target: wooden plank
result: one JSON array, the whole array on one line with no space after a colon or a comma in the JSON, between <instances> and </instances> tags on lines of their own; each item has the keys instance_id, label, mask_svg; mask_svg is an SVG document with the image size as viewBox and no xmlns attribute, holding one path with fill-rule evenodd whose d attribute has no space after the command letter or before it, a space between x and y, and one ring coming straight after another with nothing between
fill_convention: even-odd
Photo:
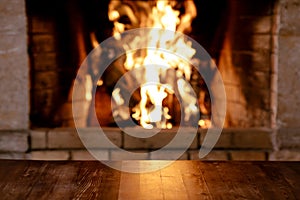
<instances>
[{"instance_id":1,"label":"wooden plank","mask_svg":"<svg viewBox=\"0 0 300 200\"><path fill-rule=\"evenodd\" d=\"M181 172L185 188L186 188L188 197L190 199L212 199L212 197L210 194L207 186L198 165L200 161L196 161L186 162L182 161L181 163L180 161L176 167L179 167Z\"/></svg>"},{"instance_id":2,"label":"wooden plank","mask_svg":"<svg viewBox=\"0 0 300 200\"><path fill-rule=\"evenodd\" d=\"M177 161L167 167L154 172L135 174L123 172L112 169L97 161L14 161L0 160L0 199L297 199L300 195L300 162L227 162ZM117 166L121 166L124 162L128 168L137 169L137 166L153 167L159 165L158 161L125 161L111 163Z\"/></svg>"},{"instance_id":3,"label":"wooden plank","mask_svg":"<svg viewBox=\"0 0 300 200\"><path fill-rule=\"evenodd\" d=\"M180 170L176 167L179 163L175 162L169 166L160 170L160 173L162 185L163 195L164 199L181 199L183 200L188 199L187 189L184 184L183 178Z\"/></svg>"},{"instance_id":4,"label":"wooden plank","mask_svg":"<svg viewBox=\"0 0 300 200\"><path fill-rule=\"evenodd\" d=\"M276 191L274 194L275 197L271 198L274 199L296 199L298 198L292 190L289 184L282 173L283 172L279 170L276 164L277 163L272 163L272 165L271 165L267 163L258 163L259 167L261 168L265 175L267 184L263 187L267 187ZM299 184L299 180L294 180L297 181Z\"/></svg>"},{"instance_id":5,"label":"wooden plank","mask_svg":"<svg viewBox=\"0 0 300 200\"><path fill-rule=\"evenodd\" d=\"M157 171L149 173L144 173L140 174L140 197L139 199L147 200L151 199L152 200L158 200L163 199L163 192L162 183L161 174L160 170Z\"/></svg>"},{"instance_id":6,"label":"wooden plank","mask_svg":"<svg viewBox=\"0 0 300 200\"><path fill-rule=\"evenodd\" d=\"M118 199L118 195L120 178L120 172L107 167L99 162L35 162L21 162L15 161L6 163L4 167L0 165L1 172L4 172L7 167L10 169L8 175L4 177L4 173L0 173L1 180L0 184L4 186L0 191L1 199L12 199L12 197L19 199L77 199L81 198ZM11 177L17 177L16 179L12 179Z\"/></svg>"},{"instance_id":7,"label":"wooden plank","mask_svg":"<svg viewBox=\"0 0 300 200\"><path fill-rule=\"evenodd\" d=\"M138 199L140 199L141 195L140 186L140 174L136 174L132 173L123 172L121 173L120 184L119 194L118 198L121 200Z\"/></svg>"},{"instance_id":8,"label":"wooden plank","mask_svg":"<svg viewBox=\"0 0 300 200\"><path fill-rule=\"evenodd\" d=\"M298 174L299 176L300 172L300 165L299 167L300 163L300 162L277 162L280 163L285 166L286 166L290 169L294 171L294 173Z\"/></svg>"},{"instance_id":9,"label":"wooden plank","mask_svg":"<svg viewBox=\"0 0 300 200\"><path fill-rule=\"evenodd\" d=\"M245 170L251 170L252 166L252 164L244 162L244 163L240 162L236 163L220 162L216 165L216 169L220 175L223 182L225 182L228 187L230 191L230 196L228 196L229 200L230 198L237 199L263 199L263 197L256 185L253 185L254 182L250 180L247 176L247 173L245 173ZM255 179L255 183L260 181L262 177L258 177L260 178Z\"/></svg>"},{"instance_id":10,"label":"wooden plank","mask_svg":"<svg viewBox=\"0 0 300 200\"><path fill-rule=\"evenodd\" d=\"M298 163L298 165L295 163L289 162L285 162L287 163L274 163L279 172L280 172L286 181L289 185L292 192L296 198L300 198L300 168Z\"/></svg>"},{"instance_id":11,"label":"wooden plank","mask_svg":"<svg viewBox=\"0 0 300 200\"><path fill-rule=\"evenodd\" d=\"M6 168L5 170L1 169L4 173L2 173L1 178L1 189L0 193L1 199L28 199L28 195L31 191L35 182L39 179L38 175L40 170L44 170L42 168L43 164L42 163L32 162L21 162L21 163L17 161L5 161L4 164ZM6 175L4 177L2 176L5 172ZM0 165L3 165L2 161Z\"/></svg>"},{"instance_id":12,"label":"wooden plank","mask_svg":"<svg viewBox=\"0 0 300 200\"><path fill-rule=\"evenodd\" d=\"M119 194L118 199L126 199L124 200L131 199L140 199L141 194L140 189L140 174L136 173L129 173L126 171L137 171L138 173L139 169L140 161L123 161L121 165L120 167L119 165L119 169L123 170L123 172L121 172L120 183Z\"/></svg>"},{"instance_id":13,"label":"wooden plank","mask_svg":"<svg viewBox=\"0 0 300 200\"><path fill-rule=\"evenodd\" d=\"M108 167L106 167L105 170L103 180L100 187L102 188L101 193L100 199L109 199L111 200L118 199L119 193L121 176L121 172Z\"/></svg>"},{"instance_id":14,"label":"wooden plank","mask_svg":"<svg viewBox=\"0 0 300 200\"><path fill-rule=\"evenodd\" d=\"M248 187L252 187L257 189L264 199L282 199L286 198L282 194L278 192L278 190L274 185L273 181L272 181L261 167L265 162L251 162L251 164L247 163L245 163L237 162L237 163L236 167L240 167L244 172L244 176L248 181Z\"/></svg>"},{"instance_id":15,"label":"wooden plank","mask_svg":"<svg viewBox=\"0 0 300 200\"><path fill-rule=\"evenodd\" d=\"M218 162L199 162L198 166L209 192L213 200L214 199L227 199L233 196L233 192L230 188L227 183L222 180L222 174L221 176L217 169Z\"/></svg>"},{"instance_id":16,"label":"wooden plank","mask_svg":"<svg viewBox=\"0 0 300 200\"><path fill-rule=\"evenodd\" d=\"M35 167L32 167L33 170L39 169L35 175L37 178L34 182L30 191L30 192L26 198L29 199L48 199L54 196L57 194L55 190L54 189L57 184L59 178L62 173L60 173L60 169L62 169L58 163L43 162L43 163L39 168ZM68 169L67 166L63 165L63 167ZM64 195L68 198L68 193ZM63 196L58 196L61 197Z\"/></svg>"},{"instance_id":17,"label":"wooden plank","mask_svg":"<svg viewBox=\"0 0 300 200\"><path fill-rule=\"evenodd\" d=\"M16 161L6 161L4 162L0 162L0 187L1 191L5 194L8 194L11 187L9 187L9 185L14 184L14 180L12 180L12 177L18 177L22 175L27 164L23 162L16 164ZM3 196L1 197L5 197L7 196Z\"/></svg>"},{"instance_id":18,"label":"wooden plank","mask_svg":"<svg viewBox=\"0 0 300 200\"><path fill-rule=\"evenodd\" d=\"M119 186L120 178L120 173L107 167L99 162L95 161L91 162L83 162L79 169L78 168L76 179L73 180L76 186L74 195L73 199L117 199L118 195Z\"/></svg>"},{"instance_id":19,"label":"wooden plank","mask_svg":"<svg viewBox=\"0 0 300 200\"><path fill-rule=\"evenodd\" d=\"M40 178L34 184L30 194L28 195L27 199L71 199L74 193L78 188L74 185L72 180L77 176L77 169L82 165L78 162L73 162L71 163L67 161L57 161L55 162L43 162L45 165L38 176Z\"/></svg>"}]
</instances>

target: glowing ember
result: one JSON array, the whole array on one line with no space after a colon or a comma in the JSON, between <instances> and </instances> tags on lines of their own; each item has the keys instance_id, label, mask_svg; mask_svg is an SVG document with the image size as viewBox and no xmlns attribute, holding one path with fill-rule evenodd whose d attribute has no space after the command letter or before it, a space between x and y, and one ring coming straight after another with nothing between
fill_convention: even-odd
<instances>
[{"instance_id":1,"label":"glowing ember","mask_svg":"<svg viewBox=\"0 0 300 200\"><path fill-rule=\"evenodd\" d=\"M142 37L137 36L125 45L122 46L126 51L126 59L124 64L125 70L140 69L144 72L139 78L142 84L140 87L140 93L141 101L131 110L133 111L132 118L138 121L145 128L150 129L154 127L163 128L172 128L172 124L168 121L171 119L168 106L163 105L163 101L170 95L174 94L175 89L178 91L183 101L184 121L189 121L192 116L199 112L197 108L197 100L192 94L192 88L188 86L186 81L190 81L192 71L191 65L185 60L175 55L176 54L191 60L196 52L192 47L191 42L186 42L185 38L180 34L176 34L177 29L182 32L189 28L186 24L190 25L192 20L196 14L196 10L193 1L186 1L185 4L189 4L190 13L187 13L180 17L180 12L172 8L172 2L167 0L158 0L151 10L147 19L140 21L139 27L147 26L151 25L154 29ZM109 9L109 19L114 22L114 28L113 33L115 38L119 40L121 36L120 34L126 30L128 26L119 22L122 12L127 12L127 15L133 25L136 26L137 22L131 10L125 6L121 9L115 9L118 5L119 1L111 1ZM116 88L112 95L115 102L119 107L125 103L120 94L120 89ZM150 46L156 46L157 49L148 49L133 51L127 51L130 49L139 49L140 43L146 43ZM169 70L176 70L174 81L167 76ZM121 115L121 111L115 110L114 115ZM204 126L207 124L199 120L199 126ZM171 31L157 31L157 28ZM144 6L145 2L137 2ZM165 49L167 51L162 51L157 48ZM176 84L168 84L173 81Z\"/></svg>"}]
</instances>

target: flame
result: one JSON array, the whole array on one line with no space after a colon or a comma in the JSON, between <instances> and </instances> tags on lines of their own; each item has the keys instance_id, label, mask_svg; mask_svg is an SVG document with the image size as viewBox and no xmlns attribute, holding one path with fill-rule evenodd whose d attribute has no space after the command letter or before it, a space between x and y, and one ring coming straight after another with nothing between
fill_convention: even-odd
<instances>
[{"instance_id":1,"label":"flame","mask_svg":"<svg viewBox=\"0 0 300 200\"><path fill-rule=\"evenodd\" d=\"M119 106L123 105L125 101L124 100L121 95L120 92L121 91L120 88L117 88L113 91L112 96L117 105Z\"/></svg>"},{"instance_id":2,"label":"flame","mask_svg":"<svg viewBox=\"0 0 300 200\"><path fill-rule=\"evenodd\" d=\"M125 101L122 96L120 92L121 92L121 90L120 88L116 88L113 92L112 95L113 99L117 106L116 105L116 109L113 110L113 115L116 116L121 116L119 117L123 120L125 120L129 119L127 108L123 106L125 102Z\"/></svg>"},{"instance_id":3,"label":"flame","mask_svg":"<svg viewBox=\"0 0 300 200\"><path fill-rule=\"evenodd\" d=\"M85 97L87 101L91 101L92 99L92 94L91 90L92 92L93 83L91 77L92 76L86 75L85 78L86 78L85 85L86 90Z\"/></svg>"},{"instance_id":4,"label":"flame","mask_svg":"<svg viewBox=\"0 0 300 200\"><path fill-rule=\"evenodd\" d=\"M172 9L172 1L164 0L157 0L155 5L149 14L152 23L151 27L169 31L162 31L157 34L157 29L152 29L149 34L143 37L135 37L130 43L126 43L123 47L126 51L126 59L124 64L125 70L130 70L138 68L142 68L144 72L142 79L143 84L140 88L141 101L132 109L133 113L132 116L135 120L139 121L142 126L147 129L152 129L154 126L160 128L172 128L172 124L168 121L172 118L169 113L169 108L163 104L164 99L169 95L173 95L175 88L179 91L180 95L183 99L184 104L184 121L188 121L195 112L199 112L197 108L197 99L191 95L191 88L187 87L187 83L190 79L192 71L191 66L188 62L175 55L180 55L191 60L195 53L195 49L192 48L191 42L187 42L183 36L175 33L179 30L181 33L190 27L185 24L191 24L192 19L196 16L196 9L193 1L183 2L188 5L191 12L187 13L180 17L180 11ZM122 11L126 10L129 18L136 24L136 19L132 15L132 11L128 10L128 6L125 6L121 9L117 1L111 1L109 9L109 19L114 22L114 30L113 34L116 39L120 39L120 34L126 30L126 25L118 23ZM171 85L161 79L168 80L167 73L169 69L176 69L176 84ZM146 42L151 46L156 46L157 49L147 49L139 52L133 51L127 51L133 47L138 49L140 42ZM120 95L120 87L112 95L118 106L121 106L123 102ZM146 23L140 21L140 27ZM163 52L159 48L168 50ZM204 123L199 121L199 125Z\"/></svg>"},{"instance_id":5,"label":"flame","mask_svg":"<svg viewBox=\"0 0 300 200\"><path fill-rule=\"evenodd\" d=\"M201 119L200 121L199 119L198 125L202 128L207 128L211 127L211 121L208 119Z\"/></svg>"}]
</instances>

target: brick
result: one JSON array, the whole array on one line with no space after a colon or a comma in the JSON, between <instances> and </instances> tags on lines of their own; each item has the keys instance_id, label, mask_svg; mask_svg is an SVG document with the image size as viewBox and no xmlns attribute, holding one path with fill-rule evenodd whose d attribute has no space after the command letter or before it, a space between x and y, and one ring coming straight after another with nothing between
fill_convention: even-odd
<instances>
[{"instance_id":1,"label":"brick","mask_svg":"<svg viewBox=\"0 0 300 200\"><path fill-rule=\"evenodd\" d=\"M271 20L271 16L258 16L260 17L254 16L248 16L246 17L240 17L237 22L237 27L243 27L241 31L249 33L270 33L271 31L272 22Z\"/></svg>"},{"instance_id":2,"label":"brick","mask_svg":"<svg viewBox=\"0 0 300 200\"><path fill-rule=\"evenodd\" d=\"M248 103L248 111L250 114L254 114L254 110L250 110L253 109L257 109L260 111L266 110L269 108L270 96L270 90L268 89L262 89L258 87L257 88L257 83L253 83L258 81L253 78L246 87L242 88L243 92L244 93Z\"/></svg>"},{"instance_id":3,"label":"brick","mask_svg":"<svg viewBox=\"0 0 300 200\"><path fill-rule=\"evenodd\" d=\"M241 149L272 149L271 135L270 135L272 131L270 129L264 128L225 128L222 132L220 137L214 148L220 148ZM201 144L206 134L201 134Z\"/></svg>"},{"instance_id":4,"label":"brick","mask_svg":"<svg viewBox=\"0 0 300 200\"><path fill-rule=\"evenodd\" d=\"M300 161L300 150L296 150L290 149L292 150L285 149L287 150L276 151L271 153L269 159L269 160L274 161L274 160L277 161Z\"/></svg>"},{"instance_id":5,"label":"brick","mask_svg":"<svg viewBox=\"0 0 300 200\"><path fill-rule=\"evenodd\" d=\"M55 52L56 48L55 43L55 39L53 35L49 34L45 34L41 35L33 35L32 38L32 49L33 53L42 52Z\"/></svg>"},{"instance_id":6,"label":"brick","mask_svg":"<svg viewBox=\"0 0 300 200\"><path fill-rule=\"evenodd\" d=\"M23 132L19 131L21 132L0 132L0 152L23 152L27 151L29 147L28 142L28 134L27 132Z\"/></svg>"},{"instance_id":7,"label":"brick","mask_svg":"<svg viewBox=\"0 0 300 200\"><path fill-rule=\"evenodd\" d=\"M269 89L260 89L262 90L258 90L262 99L261 104L261 108L264 110L269 111L270 109L271 90ZM271 77L268 77L268 78L271 83Z\"/></svg>"},{"instance_id":8,"label":"brick","mask_svg":"<svg viewBox=\"0 0 300 200\"><path fill-rule=\"evenodd\" d=\"M2 0L0 3L0 7L1 11L0 14L0 18L1 30L4 31L13 31L23 29L25 30L26 24L26 23L25 2L21 0Z\"/></svg>"},{"instance_id":9,"label":"brick","mask_svg":"<svg viewBox=\"0 0 300 200\"><path fill-rule=\"evenodd\" d=\"M247 68L252 67L253 53L247 53L236 51L238 52L234 52L232 58L232 64L235 66L239 67L243 67Z\"/></svg>"},{"instance_id":10,"label":"brick","mask_svg":"<svg viewBox=\"0 0 300 200\"><path fill-rule=\"evenodd\" d=\"M215 146L213 147L216 148L230 148L232 147L231 140L231 132L226 130L227 129L223 129L223 130ZM205 134L201 134L200 138L200 142L199 146L201 146L204 141L204 140L206 136L206 132Z\"/></svg>"},{"instance_id":11,"label":"brick","mask_svg":"<svg viewBox=\"0 0 300 200\"><path fill-rule=\"evenodd\" d=\"M110 156L110 160L147 160L149 157L149 153L144 151L137 151L131 152L135 154L131 155L133 154L128 154L128 152L118 151L120 150L113 150L110 152L111 158Z\"/></svg>"},{"instance_id":12,"label":"brick","mask_svg":"<svg viewBox=\"0 0 300 200\"><path fill-rule=\"evenodd\" d=\"M300 149L300 128L285 128L283 127L278 130L278 136L277 136L280 143L280 148L296 148Z\"/></svg>"},{"instance_id":13,"label":"brick","mask_svg":"<svg viewBox=\"0 0 300 200\"><path fill-rule=\"evenodd\" d=\"M28 154L24 153L17 153L10 152L6 153L0 153L0 159L8 159L21 160L28 159L31 157Z\"/></svg>"},{"instance_id":14,"label":"brick","mask_svg":"<svg viewBox=\"0 0 300 200\"><path fill-rule=\"evenodd\" d=\"M273 0L268 0L262 1L258 0L246 1L241 1L238 0L230 2L235 8L239 8L235 10L239 16L261 16L270 15L272 12L272 5Z\"/></svg>"},{"instance_id":15,"label":"brick","mask_svg":"<svg viewBox=\"0 0 300 200\"><path fill-rule=\"evenodd\" d=\"M299 57L294 55L298 55L300 51L299 49L300 45L300 36L279 36L279 47L280 45L279 54L279 67L278 72L280 75L278 80L287 81L283 83L279 82L279 86L285 87L282 85L288 83L289 85L294 82L299 83L297 81L299 77L297 65L299 61ZM284 92L289 92L287 91L281 91ZM288 90L292 88L287 88Z\"/></svg>"},{"instance_id":16,"label":"brick","mask_svg":"<svg viewBox=\"0 0 300 200\"><path fill-rule=\"evenodd\" d=\"M86 146L88 148L106 148L117 148L121 147L122 143L122 137L121 132L119 128L102 128L104 134L99 134L98 131L99 131L98 128L81 128L83 129L78 129L80 132L80 137L83 142ZM105 142L106 140L104 139L107 139L113 143L115 145L110 145L109 143Z\"/></svg>"},{"instance_id":17,"label":"brick","mask_svg":"<svg viewBox=\"0 0 300 200\"><path fill-rule=\"evenodd\" d=\"M266 159L266 152L260 151L232 151L230 152L231 156L231 159L234 160L241 160L258 161L265 161Z\"/></svg>"},{"instance_id":18,"label":"brick","mask_svg":"<svg viewBox=\"0 0 300 200\"><path fill-rule=\"evenodd\" d=\"M249 67L245 66L246 63L243 65L248 68L251 67L253 70L258 71L269 72L271 68L271 61L270 63L271 52L253 52L252 57L252 61L248 63L249 65L247 66ZM249 66L250 64L251 66Z\"/></svg>"},{"instance_id":19,"label":"brick","mask_svg":"<svg viewBox=\"0 0 300 200\"><path fill-rule=\"evenodd\" d=\"M104 150L91 150L92 154L88 151L79 150L77 151L71 151L71 156L72 160L109 160L109 152ZM94 156L95 154L95 158Z\"/></svg>"},{"instance_id":20,"label":"brick","mask_svg":"<svg viewBox=\"0 0 300 200\"><path fill-rule=\"evenodd\" d=\"M31 154L31 159L34 160L69 160L70 156L68 151L33 151L29 154Z\"/></svg>"},{"instance_id":21,"label":"brick","mask_svg":"<svg viewBox=\"0 0 300 200\"><path fill-rule=\"evenodd\" d=\"M272 16L261 16L263 17L259 16L261 17L256 18L256 20L254 20L253 32L256 33L264 34L265 33L270 33L272 30L273 23L272 18Z\"/></svg>"},{"instance_id":22,"label":"brick","mask_svg":"<svg viewBox=\"0 0 300 200\"><path fill-rule=\"evenodd\" d=\"M26 47L26 38L25 37L22 44L22 39L17 46L6 47L9 52L2 52L0 49L0 66L1 64L0 73L1 84L0 91L1 94L0 99L0 129L4 130L13 129L27 129L29 124L29 84L28 61ZM6 38L0 35L0 38ZM11 39L10 37L5 39Z\"/></svg>"},{"instance_id":23,"label":"brick","mask_svg":"<svg viewBox=\"0 0 300 200\"><path fill-rule=\"evenodd\" d=\"M32 102L31 117L31 121L34 126L39 127L57 127L62 126L63 122L59 117L59 113L53 105L57 105L61 104L61 98L57 98L63 93L59 88L53 89L46 89L33 91L34 93ZM56 113L55 115L52 113Z\"/></svg>"},{"instance_id":24,"label":"brick","mask_svg":"<svg viewBox=\"0 0 300 200\"><path fill-rule=\"evenodd\" d=\"M233 85L228 84L224 86L226 87L225 88L226 96L228 101L233 101L238 102L241 94L240 95L241 91L241 90L239 86L235 85Z\"/></svg>"},{"instance_id":25,"label":"brick","mask_svg":"<svg viewBox=\"0 0 300 200\"><path fill-rule=\"evenodd\" d=\"M57 93L58 92L53 90L55 89L46 89L39 91L35 91L34 94L34 109L36 109L40 111L43 110L47 110L49 106L50 108L51 106L51 104ZM51 109L52 108L48 109L51 110Z\"/></svg>"},{"instance_id":26,"label":"brick","mask_svg":"<svg viewBox=\"0 0 300 200\"><path fill-rule=\"evenodd\" d=\"M36 72L34 76L34 89L39 90L52 88L56 88L59 87L59 77L58 72L54 71L48 71L46 72Z\"/></svg>"},{"instance_id":27,"label":"brick","mask_svg":"<svg viewBox=\"0 0 300 200\"><path fill-rule=\"evenodd\" d=\"M46 132L49 130L45 129L39 129L35 130L31 130L30 132L31 146L32 149L45 149L46 147Z\"/></svg>"},{"instance_id":28,"label":"brick","mask_svg":"<svg viewBox=\"0 0 300 200\"><path fill-rule=\"evenodd\" d=\"M53 20L50 20L45 18L33 16L30 16L30 29L31 33L43 33L45 34L50 33L54 33L55 31L55 25Z\"/></svg>"},{"instance_id":29,"label":"brick","mask_svg":"<svg viewBox=\"0 0 300 200\"><path fill-rule=\"evenodd\" d=\"M270 51L271 38L270 35L254 35L252 38L253 46L253 50L263 50Z\"/></svg>"},{"instance_id":30,"label":"brick","mask_svg":"<svg viewBox=\"0 0 300 200\"><path fill-rule=\"evenodd\" d=\"M61 107L61 112L60 110L61 115L60 118L65 121L66 120L81 117L83 117L87 119L89 103L88 101L81 102L86 104L85 108L87 109L82 109L85 107L83 106L78 106L78 103L80 102L73 102L69 101L64 103L63 103ZM73 116L73 113L72 106L74 105L74 106L75 111ZM80 104L83 105L85 104Z\"/></svg>"},{"instance_id":31,"label":"brick","mask_svg":"<svg viewBox=\"0 0 300 200\"><path fill-rule=\"evenodd\" d=\"M161 148L165 146L170 142L174 142L171 146L167 147L171 149L186 148L197 148L197 137L196 135L192 143L189 147L185 145L194 134L192 129L187 128L185 129L184 130L184 134L180 135L178 139L174 140L175 134L176 136L177 131L176 129L164 130L153 136L148 138L143 138L133 137L127 134L124 134L124 148L127 149L156 149ZM144 131L146 132L150 130L140 129L135 129L137 130L132 129L128 130L127 128L128 131L137 131L137 136L139 131ZM183 141L187 141L184 144ZM151 134L150 131L149 134Z\"/></svg>"},{"instance_id":32,"label":"brick","mask_svg":"<svg viewBox=\"0 0 300 200\"><path fill-rule=\"evenodd\" d=\"M247 128L245 129L232 129L232 148L242 148L261 149L272 149L271 135L270 135L272 131L270 129L258 128Z\"/></svg>"},{"instance_id":33,"label":"brick","mask_svg":"<svg viewBox=\"0 0 300 200\"><path fill-rule=\"evenodd\" d=\"M226 151L222 151L214 150L212 151L208 154L208 155L201 159L202 160L228 160L228 153ZM199 151L190 151L189 154L190 160L199 160Z\"/></svg>"},{"instance_id":34,"label":"brick","mask_svg":"<svg viewBox=\"0 0 300 200\"><path fill-rule=\"evenodd\" d=\"M300 8L299 3L296 3L296 1L290 0L283 0L285 1L280 1L281 10L280 17L280 34L283 35L300 35L300 27L299 23L300 15Z\"/></svg>"},{"instance_id":35,"label":"brick","mask_svg":"<svg viewBox=\"0 0 300 200\"><path fill-rule=\"evenodd\" d=\"M235 43L233 43L233 50L238 51L253 51L253 50L261 52L270 52L271 46L270 47L271 41L271 36L269 35L264 35L254 34L256 35L248 34L244 34L237 32L235 38ZM247 40L244 39L247 38Z\"/></svg>"},{"instance_id":36,"label":"brick","mask_svg":"<svg viewBox=\"0 0 300 200\"><path fill-rule=\"evenodd\" d=\"M23 43L25 38L23 37L18 36L18 34L22 34L25 32L19 32L21 31L13 33L10 32L6 33L7 32L1 33L0 34L1 35L0 42L1 44L0 49L0 53L2 54L14 52L19 52L24 50L24 45L21 44Z\"/></svg>"},{"instance_id":37,"label":"brick","mask_svg":"<svg viewBox=\"0 0 300 200\"><path fill-rule=\"evenodd\" d=\"M245 126L244 124L248 123L248 117L247 106L246 104L242 104L237 101L235 102L230 102L230 100L227 104L227 116L228 114L227 120L228 120L231 127L241 127Z\"/></svg>"},{"instance_id":38,"label":"brick","mask_svg":"<svg viewBox=\"0 0 300 200\"><path fill-rule=\"evenodd\" d=\"M258 107L258 104L257 106L249 107L248 110L248 120L249 118L248 126L253 127L270 127L270 111L268 110L263 110L263 108ZM265 107L264 109L266 109Z\"/></svg>"},{"instance_id":39,"label":"brick","mask_svg":"<svg viewBox=\"0 0 300 200\"><path fill-rule=\"evenodd\" d=\"M255 88L265 89L269 89L270 87L270 74L268 73L258 71L254 71L256 72L253 72L253 82L250 84L256 87Z\"/></svg>"},{"instance_id":40,"label":"brick","mask_svg":"<svg viewBox=\"0 0 300 200\"><path fill-rule=\"evenodd\" d=\"M49 131L48 136L48 142L47 147L51 149L59 149L80 148L84 148L84 147L78 135L77 134L76 129L70 128L56 128L58 129L53 129Z\"/></svg>"},{"instance_id":41,"label":"brick","mask_svg":"<svg viewBox=\"0 0 300 200\"><path fill-rule=\"evenodd\" d=\"M299 98L297 97L294 98L296 99L290 99L295 96L297 95L291 94L290 93L290 97L285 96L287 97L282 96L278 98L278 99L280 103L278 103L277 121L282 125L286 127L295 127L299 126L300 119L299 112L300 111L299 106L295 106L298 104L294 102L299 102L299 100L295 98ZM282 103L281 105L279 104Z\"/></svg>"},{"instance_id":42,"label":"brick","mask_svg":"<svg viewBox=\"0 0 300 200\"><path fill-rule=\"evenodd\" d=\"M25 2L24 2L21 0L2 0L0 5L1 10L1 14L8 16L12 16L20 14L25 14Z\"/></svg>"},{"instance_id":43,"label":"brick","mask_svg":"<svg viewBox=\"0 0 300 200\"><path fill-rule=\"evenodd\" d=\"M58 66L57 65L57 54L55 53L37 53L32 55L33 57L33 65L34 69L36 72L45 71L52 71L57 70Z\"/></svg>"},{"instance_id":44,"label":"brick","mask_svg":"<svg viewBox=\"0 0 300 200\"><path fill-rule=\"evenodd\" d=\"M179 155L183 152L182 151L174 150L162 150L164 151L155 152L151 152L150 155L150 159L153 160L188 160L188 153L184 151L182 155Z\"/></svg>"},{"instance_id":45,"label":"brick","mask_svg":"<svg viewBox=\"0 0 300 200\"><path fill-rule=\"evenodd\" d=\"M300 91L295 88L300 88L300 78L299 67L298 67L300 60L299 56L295 56L300 54L300 36L279 36L279 47L280 45L279 53L279 57L278 74L280 74L278 77L278 108L277 119L283 126L290 127L298 127L300 122L300 116L299 114L300 110L300 106L297 105L300 100Z\"/></svg>"}]
</instances>

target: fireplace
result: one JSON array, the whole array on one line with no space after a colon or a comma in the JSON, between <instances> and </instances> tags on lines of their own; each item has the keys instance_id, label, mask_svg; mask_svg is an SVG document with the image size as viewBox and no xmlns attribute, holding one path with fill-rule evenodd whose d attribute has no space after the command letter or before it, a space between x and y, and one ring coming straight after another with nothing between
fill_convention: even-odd
<instances>
[{"instance_id":1,"label":"fireplace","mask_svg":"<svg viewBox=\"0 0 300 200\"><path fill-rule=\"evenodd\" d=\"M9 17L3 31L3 49L0 53L5 71L15 80L12 84L7 78L2 81L6 87L1 88L3 105L0 110L1 124L1 157L20 158L29 156L35 159L81 159L89 155L84 149L74 127L74 118L78 121L88 137L94 137L95 128L91 128L100 121L102 127L108 132L107 137L118 147L135 152L149 152L141 155L140 159L157 158L150 152L159 149L174 137L182 113L172 116L171 122L174 128L162 131L163 139L152 138L148 140L131 137L117 128L109 105L113 97L108 82L112 76L107 76L105 80L96 80L85 75L76 80L77 71L90 51L97 45L113 35L114 25L108 14L109 1L94 0L86 2L80 0L72 1L27 1L15 0L9 2L3 14ZM297 52L298 38L297 14L299 6L291 0L277 1L273 0L245 2L224 0L218 2L194 1L197 13L192 22L191 29L184 33L202 45L208 52L221 73L227 97L226 103L227 109L223 132L211 155L210 159L253 159L257 160L276 159L297 159L299 145L298 134L298 97L296 88L298 84ZM198 76L194 86L202 92L197 93L197 99L200 109L200 116L202 120L210 119L213 96L207 95L208 85ZM183 154L182 159L196 159L198 151L205 138L207 129L201 124L197 135L188 150ZM121 158L123 154L106 148L96 150L104 159ZM82 88L81 94L75 98L73 102L80 108L72 112L72 93L74 83ZM97 83L95 105L91 104L91 97L85 93L91 83ZM180 6L172 5L174 10L185 13L188 9L181 5L186 1L176 1ZM176 111L178 104L175 97L170 114ZM124 17L119 21L129 25L130 17ZM28 49L29 67L25 64L26 47ZM182 148L179 143L177 147L168 151L175 151ZM135 127L126 127L126 129L136 132ZM28 67L30 71L30 78L26 77ZM90 111L96 108L96 116ZM11 68L16 68L15 72L11 73ZM129 5L131 1L123 1ZM30 102L26 96L30 94ZM27 45L25 41L26 35L28 40ZM86 71L87 75L94 72ZM12 36L17 39L11 41ZM30 127L26 124L30 120Z\"/></svg>"},{"instance_id":2,"label":"fireplace","mask_svg":"<svg viewBox=\"0 0 300 200\"><path fill-rule=\"evenodd\" d=\"M70 6L68 2L62 3L57 3L49 2L49 6L46 7L40 6L38 2L30 1L27 5L29 20L29 31L31 62L32 68L31 73L32 77L31 106L31 121L33 127L42 127L73 126L70 94L77 70L87 54L92 50L94 43L98 43L112 35L113 27L113 22L109 21L108 16L108 12L109 2L92 1L88 3L77 1ZM98 81L98 86L95 98L101 97L100 101L96 101L95 105L97 114L96 118L89 110L89 102L85 99L76 99L76 103L83 109L81 113L72 113L77 117L82 118L82 122L83 126L92 126L98 123L98 119L103 126L113 126L114 122L112 118L111 108L105 105L110 105L112 91L109 91L118 78L124 73L124 69L119 70L117 64L123 61L120 57L119 61L112 63L117 67L110 67L104 80L93 80L93 75L87 78L83 76L81 84ZM210 100L205 87L205 83L199 84L195 83L196 87L202 87L201 94L202 107L206 113L203 118L210 118L209 108ZM178 123L180 115L172 117L173 123ZM172 113L179 111L174 102ZM150 6L155 3L139 2L145 5ZM195 82L202 82L197 75ZM208 37L202 34L195 34L199 37ZM120 21L126 20L126 13ZM219 23L218 21L213 25L215 26ZM61 78L66 75L68 78Z\"/></svg>"},{"instance_id":3,"label":"fireplace","mask_svg":"<svg viewBox=\"0 0 300 200\"><path fill-rule=\"evenodd\" d=\"M98 81L98 85L95 104L97 117L92 114L89 107L89 101L84 98L75 100L81 109L72 115L71 107L71 97L72 87L78 69L84 59L93 48L95 43L99 43L113 35L113 20L109 20L108 12L109 1L95 1L84 2L79 0L71 3L67 1L63 2L49 1L47 6L40 5L39 1L27 1L27 7L29 30L29 38L31 69L31 121L32 127L68 127L73 126L73 117L82 119L82 126L93 126L99 122L104 126L114 126L114 122L109 104L112 98L112 86L124 73L124 69L118 69L118 65L124 65L124 57L113 63L114 67L109 68L103 84L103 80L93 80L93 76L87 77L81 77L81 84ZM224 0L217 4L197 1L191 6L185 6L182 0L173 5L173 9L179 12L181 17L188 12L196 12L191 14L191 25L184 31L202 45L206 49L221 72L227 95L227 106L226 127L269 127L274 116L271 97L274 86L271 79L273 73L272 62L274 48L273 39L274 20L272 16L274 5L273 1L250 3ZM143 10L154 5L153 1L147 4L143 1L136 3L126 1L117 5L109 5L117 7L114 11L119 10L122 15L118 22L125 24L128 29L142 25L142 19L139 25L132 22L135 18L146 18L141 13L151 14L151 10ZM202 121L210 118L211 102L210 96L207 91L207 87L200 75L196 74L194 86L200 107L200 114ZM172 116L171 122L177 126L181 116ZM178 113L178 106L174 100L171 112ZM201 63L205 67L210 60ZM93 74L91 68L87 74ZM136 9L135 16L131 15Z\"/></svg>"}]
</instances>

